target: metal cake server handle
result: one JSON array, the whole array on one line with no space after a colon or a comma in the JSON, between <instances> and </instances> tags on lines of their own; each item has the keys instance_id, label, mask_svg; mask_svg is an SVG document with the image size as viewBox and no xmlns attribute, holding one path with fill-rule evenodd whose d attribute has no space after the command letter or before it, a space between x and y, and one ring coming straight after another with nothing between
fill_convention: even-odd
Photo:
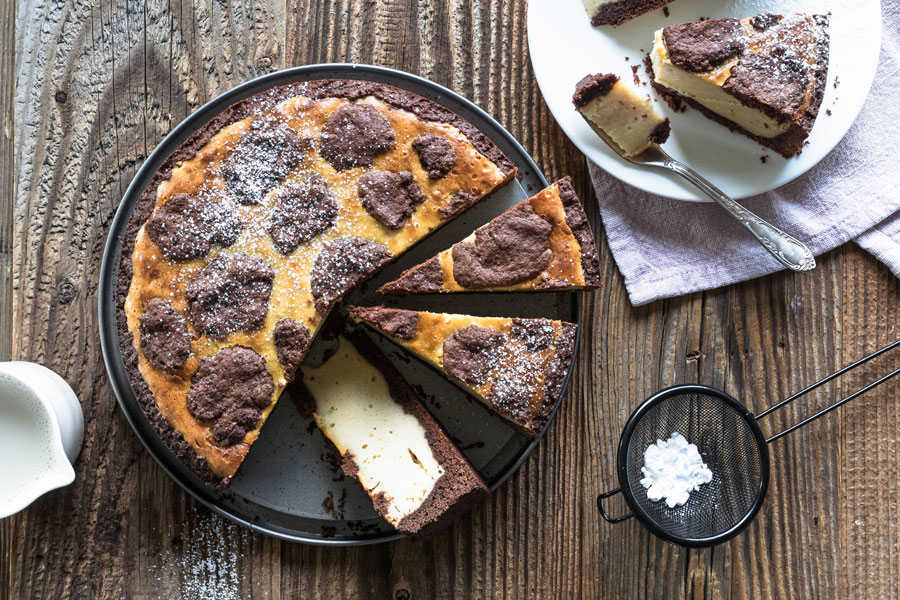
<instances>
[{"instance_id":1,"label":"metal cake server handle","mask_svg":"<svg viewBox=\"0 0 900 600\"><path fill-rule=\"evenodd\" d=\"M686 165L672 158L658 145L654 144L637 156L626 156L622 150L604 134L598 131L602 139L618 154L630 162L669 170L679 175L694 185L722 207L735 218L784 266L795 271L805 271L815 269L816 263L813 254L805 244L750 211L731 198L695 171Z\"/></svg>"}]
</instances>

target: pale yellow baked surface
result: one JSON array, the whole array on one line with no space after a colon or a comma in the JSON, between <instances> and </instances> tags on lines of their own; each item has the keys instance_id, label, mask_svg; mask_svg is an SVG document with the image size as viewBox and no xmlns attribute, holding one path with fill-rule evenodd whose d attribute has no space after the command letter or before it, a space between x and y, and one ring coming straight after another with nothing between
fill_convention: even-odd
<instances>
[{"instance_id":1,"label":"pale yellow baked surface","mask_svg":"<svg viewBox=\"0 0 900 600\"><path fill-rule=\"evenodd\" d=\"M338 172L317 152L320 130L330 114L350 101L339 98L312 100L300 96L287 99L270 112L311 142L301 165L274 189L286 184L305 181L314 172L322 176L338 200L339 212L335 225L285 257L276 250L265 227L274 206L273 190L256 206L235 206L245 227L236 243L227 248L214 247L204 258L180 262L168 261L142 228L137 235L132 260L134 274L125 304L126 319L138 356L138 367L164 417L207 462L214 474L225 479L235 473L286 384L285 373L277 357L271 331L280 319L289 318L305 325L313 336L325 316L317 313L310 290L309 273L324 242L340 237L357 236L385 245L396 257L442 224L438 211L459 190L480 198L512 176L480 153L458 129L446 124L422 120L413 113L391 106L371 95L356 101L374 106L392 125L396 142L392 150L376 156L372 167ZM138 320L147 302L153 297L167 298L186 319L189 311L185 294L188 283L217 255L240 253L263 259L276 271L265 326L253 332L237 332L219 340L198 334L188 320L192 335L192 355L178 372L170 375L151 366L141 352ZM210 423L197 420L188 412L186 400L190 382L202 358L212 356L222 348L237 345L248 347L263 357L276 385L271 401L256 429L248 433L243 441L227 448L214 442ZM175 165L171 178L158 186L156 208L163 206L174 194L207 192L223 201L227 196L218 169L256 114L223 128L191 159ZM357 194L357 182L364 173L375 170L411 171L426 198L401 229L391 230L378 223L362 206ZM439 134L452 141L456 154L456 165L445 178L429 180L411 146L414 138L427 133Z\"/></svg>"},{"instance_id":2,"label":"pale yellow baked surface","mask_svg":"<svg viewBox=\"0 0 900 600\"><path fill-rule=\"evenodd\" d=\"M484 383L479 385L471 385L448 375L456 383L470 392L490 407L493 403L490 399L492 385L504 377L504 372L517 371L531 377L531 398L521 398L521 403L528 406L529 418L515 423L525 430L530 429L534 418L547 400L544 393L546 376L551 370L551 363L556 357L557 350L555 342L565 335L564 330L567 324L557 320L543 320L554 329L554 342L536 351L527 349L525 340L506 334L503 355L494 367ZM509 334L516 320L508 317L485 317L457 314L418 312L418 321L414 336L410 339L401 339L378 328L375 324L356 317L353 318L377 329L396 343L406 348L445 373L444 360L444 342L457 331L473 325Z\"/></svg>"},{"instance_id":3,"label":"pale yellow baked surface","mask_svg":"<svg viewBox=\"0 0 900 600\"><path fill-rule=\"evenodd\" d=\"M552 224L549 242L551 257L547 267L539 274L531 279L504 286L493 286L489 288L476 288L498 291L521 291L541 289L543 284L549 280L565 282L571 289L585 286L585 279L582 267L582 259L581 245L574 236L566 221L565 210L559 195L559 188L557 184L553 184L527 200L535 213ZM457 282L453 275L452 247L440 253L439 257L443 278L443 292L457 292L469 290ZM474 244L476 232L460 242Z\"/></svg>"}]
</instances>

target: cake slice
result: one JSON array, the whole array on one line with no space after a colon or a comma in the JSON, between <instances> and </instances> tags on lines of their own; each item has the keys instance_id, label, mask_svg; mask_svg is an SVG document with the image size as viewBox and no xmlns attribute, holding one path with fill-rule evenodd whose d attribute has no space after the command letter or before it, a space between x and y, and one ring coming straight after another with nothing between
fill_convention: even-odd
<instances>
[{"instance_id":1,"label":"cake slice","mask_svg":"<svg viewBox=\"0 0 900 600\"><path fill-rule=\"evenodd\" d=\"M607 141L617 146L625 156L634 156L638 155L654 144L662 144L667 140L670 132L670 124L668 118L663 117L655 110L649 97L636 91L613 74L598 74L586 76L578 82L573 97L573 104L581 115L596 132Z\"/></svg>"},{"instance_id":2,"label":"cake slice","mask_svg":"<svg viewBox=\"0 0 900 600\"><path fill-rule=\"evenodd\" d=\"M606 25L618 26L634 18L662 7L672 2L674 0L583 0L585 9L591 20L591 24L595 27Z\"/></svg>"},{"instance_id":3,"label":"cake slice","mask_svg":"<svg viewBox=\"0 0 900 600\"><path fill-rule=\"evenodd\" d=\"M670 26L657 31L649 62L655 88L676 108L683 101L709 118L760 143L787 158L799 155L816 120L824 96L829 60L829 17L825 15L794 14L789 16L762 14L741 20L733 19L706 20Z\"/></svg>"},{"instance_id":4,"label":"cake slice","mask_svg":"<svg viewBox=\"0 0 900 600\"><path fill-rule=\"evenodd\" d=\"M302 367L303 382L295 385L291 393L299 394L301 405L311 412L320 430L335 445L342 457L342 469L347 476L357 479L371 498L377 512L399 531L411 534L428 535L450 524L456 517L489 494L488 488L389 361L363 333L340 336L337 351L318 368Z\"/></svg>"},{"instance_id":5,"label":"cake slice","mask_svg":"<svg viewBox=\"0 0 900 600\"><path fill-rule=\"evenodd\" d=\"M351 319L373 327L439 370L451 380L483 402L488 408L511 423L524 435L535 438L541 434L560 397L575 351L577 325L550 319L501 318L423 312L381 307L349 307Z\"/></svg>"},{"instance_id":6,"label":"cake slice","mask_svg":"<svg viewBox=\"0 0 900 600\"><path fill-rule=\"evenodd\" d=\"M407 270L397 279L382 286L378 291L382 294L434 293L470 291L510 291L580 289L600 286L599 260L593 236L582 205L573 188L571 178L567 177L558 181L531 198L522 201L474 232L465 239L421 264Z\"/></svg>"}]
</instances>

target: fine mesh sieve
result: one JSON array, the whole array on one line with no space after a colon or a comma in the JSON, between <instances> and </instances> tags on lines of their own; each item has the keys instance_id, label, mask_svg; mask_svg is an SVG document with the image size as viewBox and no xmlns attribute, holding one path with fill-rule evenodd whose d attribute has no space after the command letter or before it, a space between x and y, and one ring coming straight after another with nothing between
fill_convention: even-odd
<instances>
[{"instance_id":1,"label":"fine mesh sieve","mask_svg":"<svg viewBox=\"0 0 900 600\"><path fill-rule=\"evenodd\" d=\"M900 345L899 340L821 380L757 415L750 412L737 400L723 391L700 385L680 385L661 391L643 403L627 421L618 447L617 470L620 487L597 497L598 509L605 520L616 524L634 516L654 534L668 541L685 546L710 546L728 540L742 531L753 519L765 499L769 478L769 443L816 419L900 373L898 369L792 426L768 438L763 435L757 421L802 396L854 368ZM659 439L664 440L676 431L696 446L712 475L712 480L693 491L684 505L670 508L663 502L650 501L641 483L644 451ZM604 508L603 500L621 492L632 512L620 517L611 517Z\"/></svg>"}]
</instances>

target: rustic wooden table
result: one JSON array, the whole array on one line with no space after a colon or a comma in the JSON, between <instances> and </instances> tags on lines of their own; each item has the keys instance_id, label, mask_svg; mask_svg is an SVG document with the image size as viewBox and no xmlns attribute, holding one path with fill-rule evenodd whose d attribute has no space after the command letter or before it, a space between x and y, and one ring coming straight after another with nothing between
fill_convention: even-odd
<instances>
[{"instance_id":1,"label":"rustic wooden table","mask_svg":"<svg viewBox=\"0 0 900 600\"><path fill-rule=\"evenodd\" d=\"M2 598L267 598L682 597L701 598L900 597L900 407L896 382L774 445L770 495L755 523L740 537L715 549L689 551L658 542L633 521L614 527L599 521L594 498L614 482L613 460L620 427L636 404L658 388L680 382L700 382L724 388L758 409L900 335L900 285L887 269L851 244L824 256L813 274L784 274L635 309L630 305L605 241L593 204L583 156L563 136L540 97L527 56L524 3L501 0L443 0L135 1L9 0L0 4L3 53L0 57L0 358L37 361L59 371L76 389L86 414L86 434L74 485L46 496L21 513L0 523L0 586ZM287 66L336 61L375 63L418 73L461 92L499 119L534 156L549 178L573 175L601 242L605 285L584 304L585 329L578 368L557 420L535 453L491 499L436 539L349 549L326 549L280 542L239 528L200 507L162 472L136 439L116 405L102 364L96 318L98 271L106 233L123 192L145 157L171 128L206 100L251 77ZM816 403L851 389L895 357L823 390ZM802 415L799 405L765 424L773 429Z\"/></svg>"}]
</instances>

